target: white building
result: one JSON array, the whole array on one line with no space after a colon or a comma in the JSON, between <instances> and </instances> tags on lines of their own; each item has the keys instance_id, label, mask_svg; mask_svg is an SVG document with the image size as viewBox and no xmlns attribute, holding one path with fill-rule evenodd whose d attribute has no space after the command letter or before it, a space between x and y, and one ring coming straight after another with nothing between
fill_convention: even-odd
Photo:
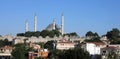
<instances>
[{"instance_id":1,"label":"white building","mask_svg":"<svg viewBox=\"0 0 120 59\"><path fill-rule=\"evenodd\" d=\"M105 43L93 42L91 43L86 43L86 49L90 54L91 55L100 55L101 53L101 48L105 47L106 45L103 44Z\"/></svg>"}]
</instances>

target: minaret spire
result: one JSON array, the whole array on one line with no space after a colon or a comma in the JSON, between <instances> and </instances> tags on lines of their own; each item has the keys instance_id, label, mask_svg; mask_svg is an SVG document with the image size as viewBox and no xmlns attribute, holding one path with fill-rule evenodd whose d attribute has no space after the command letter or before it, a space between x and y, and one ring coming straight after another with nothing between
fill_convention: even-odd
<instances>
[{"instance_id":1,"label":"minaret spire","mask_svg":"<svg viewBox=\"0 0 120 59\"><path fill-rule=\"evenodd\" d=\"M53 20L53 30L55 30L55 17Z\"/></svg>"},{"instance_id":2,"label":"minaret spire","mask_svg":"<svg viewBox=\"0 0 120 59\"><path fill-rule=\"evenodd\" d=\"M37 30L37 17L35 13L34 20L34 32L38 31Z\"/></svg>"},{"instance_id":3,"label":"minaret spire","mask_svg":"<svg viewBox=\"0 0 120 59\"><path fill-rule=\"evenodd\" d=\"M28 19L26 19L25 30L25 32L28 32Z\"/></svg>"},{"instance_id":4,"label":"minaret spire","mask_svg":"<svg viewBox=\"0 0 120 59\"><path fill-rule=\"evenodd\" d=\"M62 13L61 25L61 33L63 36L64 32L64 14Z\"/></svg>"}]
</instances>

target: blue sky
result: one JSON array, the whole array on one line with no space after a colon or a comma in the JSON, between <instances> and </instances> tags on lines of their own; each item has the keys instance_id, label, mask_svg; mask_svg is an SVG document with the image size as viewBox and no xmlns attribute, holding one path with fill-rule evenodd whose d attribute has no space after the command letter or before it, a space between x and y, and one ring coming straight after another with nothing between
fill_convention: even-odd
<instances>
[{"instance_id":1,"label":"blue sky","mask_svg":"<svg viewBox=\"0 0 120 59\"><path fill-rule=\"evenodd\" d=\"M101 35L106 34L106 32L112 29L112 28L116 28L120 29L120 0L0 0L0 34L3 35L10 34L15 35L17 33L25 32L25 23L26 19L28 19L29 25L29 31L33 31L33 27L34 15L36 13L38 20L38 31L40 31L44 29L48 24L52 23L54 17L56 19L55 21L59 26L61 22L61 13L64 12L65 22L65 31L66 33L71 32L77 32L80 36L84 36L87 31L91 31L96 32Z\"/></svg>"}]
</instances>

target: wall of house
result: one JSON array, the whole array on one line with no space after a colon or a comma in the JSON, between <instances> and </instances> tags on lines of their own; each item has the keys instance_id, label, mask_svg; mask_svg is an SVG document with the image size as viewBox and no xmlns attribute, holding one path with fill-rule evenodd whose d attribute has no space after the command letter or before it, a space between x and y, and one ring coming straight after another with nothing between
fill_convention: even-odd
<instances>
[{"instance_id":1,"label":"wall of house","mask_svg":"<svg viewBox=\"0 0 120 59\"><path fill-rule=\"evenodd\" d=\"M76 47L74 45L74 43L57 43L56 48L57 49L61 50L65 50Z\"/></svg>"},{"instance_id":2,"label":"wall of house","mask_svg":"<svg viewBox=\"0 0 120 59\"><path fill-rule=\"evenodd\" d=\"M96 44L90 43L86 43L86 49L90 54L91 55L97 55L95 54L100 55L100 47L95 45Z\"/></svg>"}]
</instances>

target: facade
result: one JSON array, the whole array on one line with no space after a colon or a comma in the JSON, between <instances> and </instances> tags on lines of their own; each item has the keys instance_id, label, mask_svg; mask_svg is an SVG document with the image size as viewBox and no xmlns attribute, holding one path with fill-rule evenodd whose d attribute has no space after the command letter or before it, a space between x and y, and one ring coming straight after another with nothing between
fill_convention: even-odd
<instances>
[{"instance_id":1,"label":"facade","mask_svg":"<svg viewBox=\"0 0 120 59\"><path fill-rule=\"evenodd\" d=\"M71 49L75 47L75 44L71 42L66 40L62 40L62 41L56 43L56 49L61 50L66 50Z\"/></svg>"},{"instance_id":2,"label":"facade","mask_svg":"<svg viewBox=\"0 0 120 59\"><path fill-rule=\"evenodd\" d=\"M116 59L120 59L120 45L108 45L106 46L107 47L101 48L101 55L102 55L102 59L108 59L109 56L109 54L113 54L113 55L115 54L116 55ZM113 53L115 53L113 54ZM111 56L113 56L111 55Z\"/></svg>"},{"instance_id":3,"label":"facade","mask_svg":"<svg viewBox=\"0 0 120 59\"><path fill-rule=\"evenodd\" d=\"M30 43L30 47L33 47L34 50L33 51L29 51L28 54L28 59L35 59L36 57L39 58L47 58L48 57L48 53L49 53L47 49L43 49L38 45Z\"/></svg>"},{"instance_id":4,"label":"facade","mask_svg":"<svg viewBox=\"0 0 120 59\"><path fill-rule=\"evenodd\" d=\"M116 53L120 53L118 52L118 48L114 46L106 46L107 47L101 48L101 55L102 55L102 59L108 59L109 55L112 56L113 53L115 53L117 55ZM117 58L117 56L116 57ZM111 55L110 54L111 54ZM119 58L118 58L119 59Z\"/></svg>"},{"instance_id":5,"label":"facade","mask_svg":"<svg viewBox=\"0 0 120 59\"><path fill-rule=\"evenodd\" d=\"M29 51L28 54L28 59L32 59L39 58L48 58L48 53L49 53L47 49L37 49L39 50Z\"/></svg>"},{"instance_id":6,"label":"facade","mask_svg":"<svg viewBox=\"0 0 120 59\"><path fill-rule=\"evenodd\" d=\"M91 43L87 43L86 46L87 51L91 54L89 55L97 55L95 54L99 55L100 53L100 47L95 45L96 44Z\"/></svg>"},{"instance_id":7,"label":"facade","mask_svg":"<svg viewBox=\"0 0 120 59\"><path fill-rule=\"evenodd\" d=\"M0 50L0 59L11 59L12 57L11 53L13 48L10 46L3 46L5 47L1 47Z\"/></svg>"},{"instance_id":8,"label":"facade","mask_svg":"<svg viewBox=\"0 0 120 59\"><path fill-rule=\"evenodd\" d=\"M67 42L58 42L56 46L56 49L61 50L66 50L71 49L75 47L74 44L75 43Z\"/></svg>"},{"instance_id":9,"label":"facade","mask_svg":"<svg viewBox=\"0 0 120 59\"><path fill-rule=\"evenodd\" d=\"M90 43L86 43L86 49L90 54L91 55L100 55L101 53L101 48L105 47L106 45L104 43L96 42L92 42Z\"/></svg>"}]
</instances>

